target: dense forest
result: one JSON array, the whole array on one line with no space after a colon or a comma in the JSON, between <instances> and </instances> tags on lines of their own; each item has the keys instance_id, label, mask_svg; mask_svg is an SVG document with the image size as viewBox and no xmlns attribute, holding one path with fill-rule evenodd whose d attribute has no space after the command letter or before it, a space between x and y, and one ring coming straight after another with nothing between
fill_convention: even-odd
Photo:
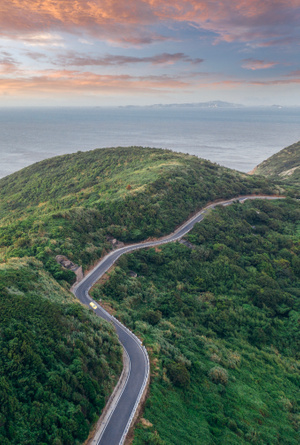
<instances>
[{"instance_id":1,"label":"dense forest","mask_svg":"<svg viewBox=\"0 0 300 445\"><path fill-rule=\"evenodd\" d=\"M33 165L0 180L0 442L4 444L70 445L82 443L87 437L121 371L121 349L112 328L74 300L68 291L75 278L74 273L61 267L55 260L55 255L64 255L85 269L111 249L111 236L125 242L136 241L169 233L190 215L208 202L243 194L276 193L282 189L263 176L249 176L189 155L158 149L130 147L98 150L53 158ZM108 283L97 291L97 296L104 295L116 309L123 321L143 336L152 356L153 383L145 414L156 425L147 429L140 425L135 440L139 443L168 443L168 436L179 413L183 410L182 420L191 414L191 425L185 433L183 428L177 439L186 437L196 444L200 418L208 438L219 437L227 415L208 426L209 412L215 420L214 408L207 407L217 395L230 390L235 372L247 373L243 367L226 370L230 331L238 325L225 318L234 313L235 299L227 293L225 282L220 294L212 286L215 280L206 280L215 272L209 271L210 261L219 259L212 270L222 270L222 254L228 256L228 275L236 257L224 248L225 242L217 242L221 247L206 245L195 228L191 240L197 247L191 250L176 243L156 251L150 250L122 259ZM284 224L281 217L274 219L273 232L278 230L285 256L277 258L281 267L297 253L295 239L284 244L288 235L282 225L293 229L295 222ZM247 325L250 315L258 318L257 337L268 336L267 323L258 306L253 303L254 310L242 314ZM206 378L208 401L202 404L203 378L210 371L209 360L203 353L205 348L215 350L217 369ZM282 314L278 319L285 322L291 318L289 308L297 288L296 284L284 290L287 308L280 302ZM287 390L289 426L285 437L294 438L295 400ZM221 307L227 337L221 337L214 319ZM244 440L248 433L236 418L236 426L225 428ZM252 223L258 230L253 235L257 240L268 235L269 225ZM261 344L255 345L245 336L245 347L253 358ZM291 360L287 388L294 384L294 361ZM193 272L204 260L207 267L206 275ZM159 408L165 401L169 408L159 422ZM139 277L131 281L127 275L129 269L137 270ZM241 349L242 335L237 338L232 354ZM207 417L198 417L193 414L196 409L207 410ZM234 226L236 231L250 229L246 224ZM169 433L164 433L160 422L169 424ZM279 333L283 331L278 328L278 342L271 346L280 350ZM293 216L294 205L291 200L287 208ZM279 378L287 383L285 367ZM195 406L183 402L185 398L195 400ZM164 269L170 273L162 280L160 273ZM190 274L191 284L179 274ZM239 277L242 267L238 263L235 274ZM255 282L253 293L258 292L259 282ZM186 316L179 323L178 311ZM267 412L266 421L271 423L272 415ZM186 268L192 257L191 270ZM184 255L177 264L175 258ZM295 341L290 335L291 348ZM203 337L209 339L205 347ZM280 301L280 290L275 290Z\"/></svg>"},{"instance_id":2,"label":"dense forest","mask_svg":"<svg viewBox=\"0 0 300 445\"><path fill-rule=\"evenodd\" d=\"M299 204L293 200L271 202L259 200L225 207L220 206L195 227L187 237L191 245L187 246L175 243L133 253L122 257L106 282L95 287L93 293L96 299L102 298L109 302L118 317L142 339L151 356L151 387L143 418L136 430L134 444L231 444L299 444L299 380L300 358L299 352L300 242L300 215ZM130 277L129 271L137 272L137 278Z\"/></svg>"},{"instance_id":3,"label":"dense forest","mask_svg":"<svg viewBox=\"0 0 300 445\"><path fill-rule=\"evenodd\" d=\"M45 271L41 262L33 258L13 259L0 265L0 445L41 444L70 445L82 443L88 435L91 427L98 417L119 377L122 368L121 349L116 335L112 327L97 317L90 311L82 306Z\"/></svg>"}]
</instances>

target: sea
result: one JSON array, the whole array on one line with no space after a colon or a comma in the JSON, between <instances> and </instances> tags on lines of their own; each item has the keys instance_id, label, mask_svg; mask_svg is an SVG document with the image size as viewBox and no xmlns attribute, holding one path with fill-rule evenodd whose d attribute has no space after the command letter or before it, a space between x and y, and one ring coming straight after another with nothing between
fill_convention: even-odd
<instances>
[{"instance_id":1,"label":"sea","mask_svg":"<svg viewBox=\"0 0 300 445\"><path fill-rule=\"evenodd\" d=\"M98 148L124 146L135 146L154 147L173 150L177 152L188 153L243 172L248 172L265 159L283 148L300 140L300 108L271 107L249 108L214 108L171 106L173 107L116 107L70 108L66 107L56 108L0 108L0 178L10 174L31 164L50 157Z\"/></svg>"}]
</instances>

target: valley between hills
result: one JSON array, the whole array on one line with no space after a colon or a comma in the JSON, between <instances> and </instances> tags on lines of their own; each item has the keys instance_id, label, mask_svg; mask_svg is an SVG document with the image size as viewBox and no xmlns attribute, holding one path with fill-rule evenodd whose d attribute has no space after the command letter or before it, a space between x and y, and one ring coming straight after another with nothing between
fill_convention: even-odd
<instances>
[{"instance_id":1,"label":"valley between hills","mask_svg":"<svg viewBox=\"0 0 300 445\"><path fill-rule=\"evenodd\" d=\"M212 201L250 194L283 194L287 199L275 201L255 200L215 209L185 237L185 244L175 243L139 251L121 257L107 277L93 288L92 297L105 303L106 307L141 339L148 350L151 366L151 383L143 415L134 431L132 444L268 444L297 444L299 437L299 300L300 293L299 226L299 143L286 149L262 171L260 165L251 177L195 157L165 150L136 147L104 149L53 158L33 165L0 180L0 442L4 444L83 444L97 420L122 370L121 348L112 326L78 303L69 290L75 279L74 273L61 267L55 260L56 255L63 255L86 270L112 249L111 239L131 243L168 234L195 212ZM288 165L282 161L292 156Z\"/></svg>"}]
</instances>

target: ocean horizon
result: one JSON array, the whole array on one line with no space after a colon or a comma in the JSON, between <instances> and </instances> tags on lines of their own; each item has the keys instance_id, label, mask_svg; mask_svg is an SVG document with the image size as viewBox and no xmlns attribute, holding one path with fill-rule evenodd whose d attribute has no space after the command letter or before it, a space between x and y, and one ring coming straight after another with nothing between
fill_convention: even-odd
<instances>
[{"instance_id":1,"label":"ocean horizon","mask_svg":"<svg viewBox=\"0 0 300 445\"><path fill-rule=\"evenodd\" d=\"M188 153L243 172L248 172L265 159L283 148L300 140L300 108L261 107L257 108L214 108L171 106L173 107L135 107L45 108L38 107L30 108L0 108L0 129L1 133L0 152L1 157L0 170L0 178L10 174L29 165L47 158L64 154L100 148L123 146L139 146L169 149L179 152Z\"/></svg>"}]
</instances>

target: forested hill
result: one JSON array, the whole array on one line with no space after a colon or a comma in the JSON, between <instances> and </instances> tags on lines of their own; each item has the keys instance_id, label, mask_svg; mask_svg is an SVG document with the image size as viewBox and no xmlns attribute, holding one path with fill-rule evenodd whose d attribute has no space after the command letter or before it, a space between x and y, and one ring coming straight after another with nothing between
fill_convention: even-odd
<instances>
[{"instance_id":1,"label":"forested hill","mask_svg":"<svg viewBox=\"0 0 300 445\"><path fill-rule=\"evenodd\" d=\"M0 445L25 445L30 444L79 445L86 439L92 426L99 416L122 370L122 362L121 349L113 328L82 306L46 272L41 262L33 258L14 258L0 264Z\"/></svg>"},{"instance_id":2,"label":"forested hill","mask_svg":"<svg viewBox=\"0 0 300 445\"><path fill-rule=\"evenodd\" d=\"M44 262L50 271L59 276L58 270L52 260L55 255L63 254L76 263L86 266L98 259L106 251L112 247L105 238L109 235L123 241L138 241L151 236L160 236L170 232L193 212L210 201L220 198L227 198L241 194L254 193L274 193L274 186L263 177L249 176L217 165L197 157L165 150L136 147L101 149L56 157L35 164L0 180L0 261L9 257L35 256Z\"/></svg>"},{"instance_id":3,"label":"forested hill","mask_svg":"<svg viewBox=\"0 0 300 445\"><path fill-rule=\"evenodd\" d=\"M300 141L290 146L285 148L279 152L275 154L260 164L254 169L253 174L263 175L278 179L280 179L284 183L292 186L300 190Z\"/></svg>"},{"instance_id":4,"label":"forested hill","mask_svg":"<svg viewBox=\"0 0 300 445\"><path fill-rule=\"evenodd\" d=\"M157 149L131 147L98 150L53 158L33 165L0 180L0 443L4 445L42 444L71 445L82 443L100 412L121 370L121 351L114 332L105 322L100 322L93 313L76 302L67 290L74 281L74 273L63 269L55 260L56 255L65 255L73 262L87 267L112 248L109 236L122 241L137 241L150 236L159 236L170 232L192 213L210 201L250 193L274 193L276 187L264 177L244 175L193 156Z\"/></svg>"}]
</instances>

